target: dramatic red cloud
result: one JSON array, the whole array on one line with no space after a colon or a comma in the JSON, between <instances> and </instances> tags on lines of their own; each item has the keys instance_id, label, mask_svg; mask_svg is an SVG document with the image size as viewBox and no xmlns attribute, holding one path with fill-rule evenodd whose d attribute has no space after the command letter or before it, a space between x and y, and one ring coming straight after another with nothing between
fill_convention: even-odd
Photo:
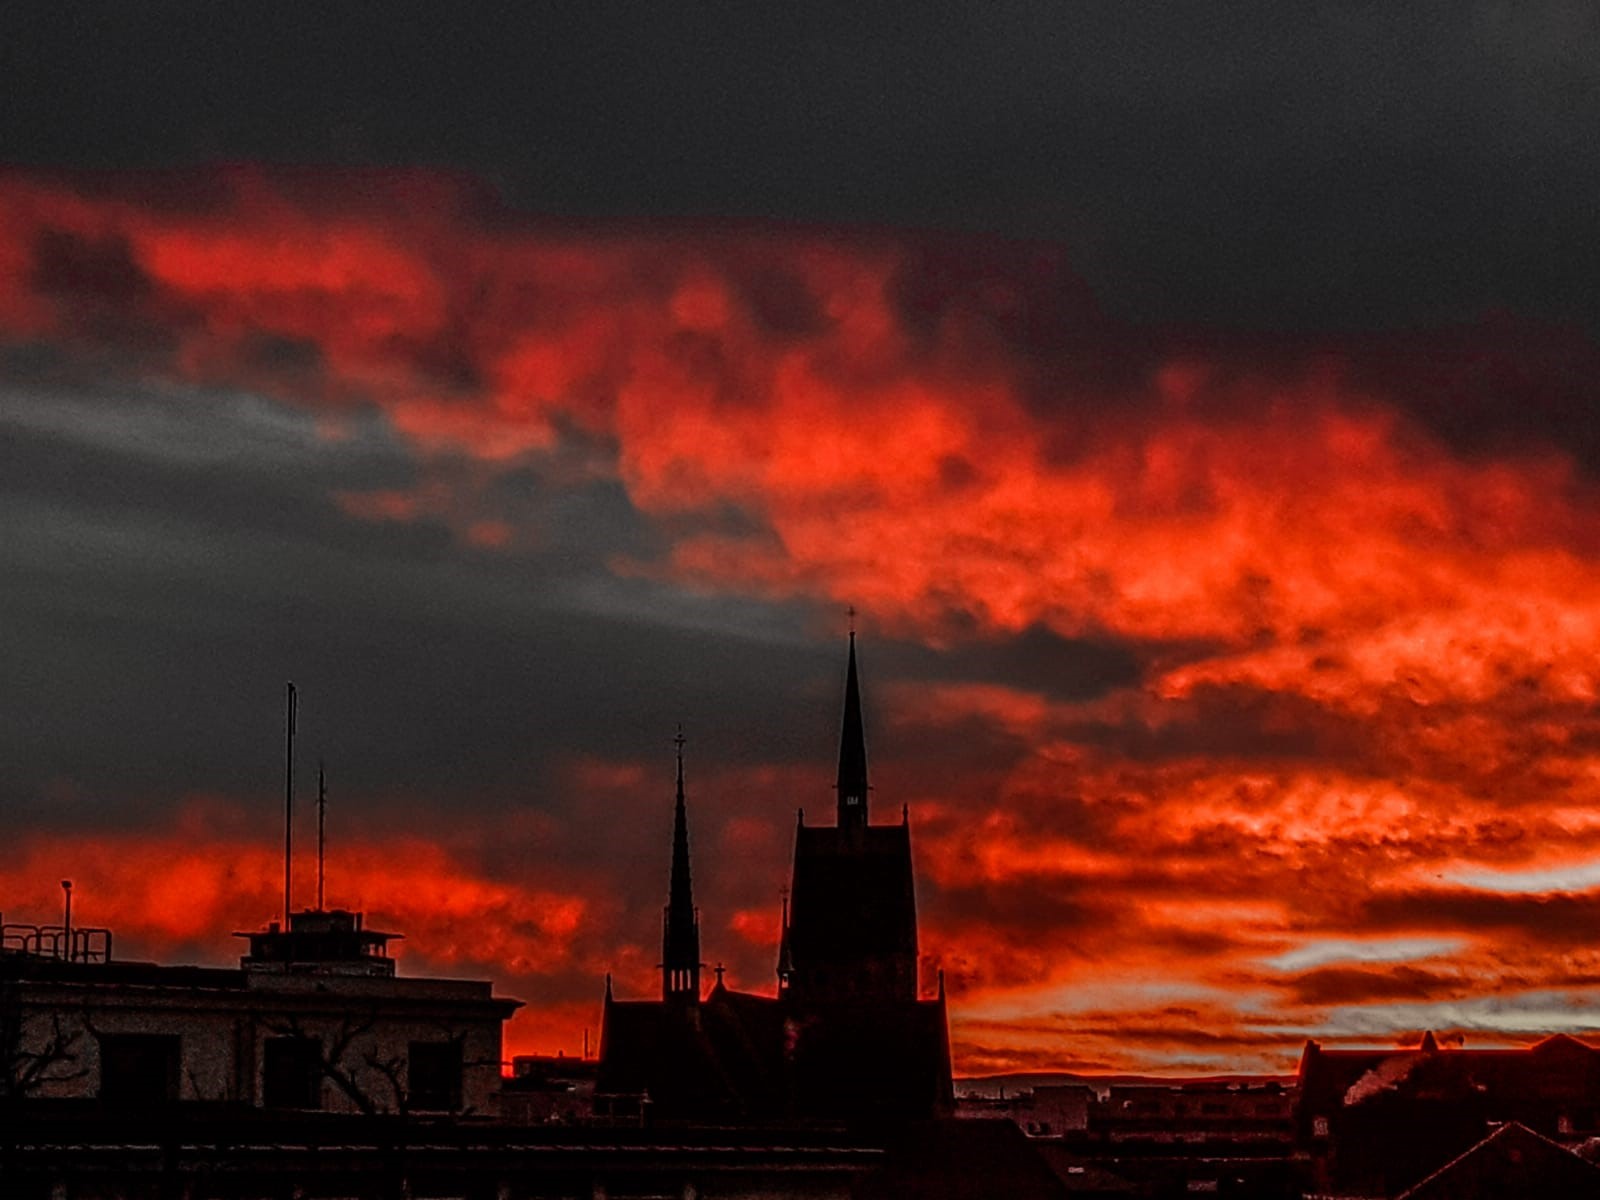
<instances>
[{"instance_id":1,"label":"dramatic red cloud","mask_svg":"<svg viewBox=\"0 0 1600 1200\"><path fill-rule=\"evenodd\" d=\"M615 561L614 570L748 596L859 605L877 629L945 651L1035 632L1126 647L1139 678L1104 688L962 679L883 686L888 774L914 810L928 960L951 985L959 1062L968 1070L1030 1065L1288 1067L1298 1038L1376 1035L1438 1021L1507 1036L1576 1013L1598 970L1569 923L1592 920L1593 886L1508 873L1583 867L1599 859L1600 509L1592 480L1549 436L1499 440L1551 356L1565 380L1600 367L1582 339L1509 337L1463 348L1460 333L1258 344L1109 326L1046 250L825 231L552 227L513 219L462 182L428 175L285 176L240 169L204 175L184 203L85 181L14 177L0 184L0 338L45 341L118 369L256 390L321 412L331 437L354 408L374 405L415 449L423 480L413 489L332 494L343 512L365 521L439 520L480 552L512 554L533 538L486 484L580 433L607 447L609 473L669 538L664 558ZM432 964L475 963L537 988L539 972L606 969L647 980L649 929L580 952L581 939L623 937L577 896L495 885L423 842L367 845L350 871L369 912L402 926ZM154 954L270 911L276 868L267 848L193 849L156 840L148 846L90 838L80 868ZM765 972L776 920L766 882L722 886L716 925L747 974ZM977 766L896 754L892 746L976 730L994 752ZM721 813L720 857L773 856L777 832ZM13 895L49 891L58 868L27 852L0 880ZM635 767L580 763L582 790L648 786ZM1482 403L1481 378L1512 382ZM1450 403L1473 399L1453 428Z\"/></svg>"},{"instance_id":2,"label":"dramatic red cloud","mask_svg":"<svg viewBox=\"0 0 1600 1200\"><path fill-rule=\"evenodd\" d=\"M580 1005L546 1004L536 980L551 973L574 972L598 982L611 956L617 913L587 896L493 879L424 838L408 835L342 845L329 882L329 903L365 910L370 927L403 933L405 939L390 946L404 972L496 977L506 994L533 1001L532 1012L516 1017L508 1031L508 1054L574 1044L596 1017ZM59 837L25 835L0 868L0 893L26 904L6 911L7 920L59 924L60 913L40 909L39 899L59 895L58 880L69 874L74 882L75 924L111 928L118 956L166 961L220 961L244 943L229 944L228 933L257 930L282 913L282 847L242 837L192 805L174 829ZM312 863L300 854L296 908L310 904L316 890Z\"/></svg>"}]
</instances>

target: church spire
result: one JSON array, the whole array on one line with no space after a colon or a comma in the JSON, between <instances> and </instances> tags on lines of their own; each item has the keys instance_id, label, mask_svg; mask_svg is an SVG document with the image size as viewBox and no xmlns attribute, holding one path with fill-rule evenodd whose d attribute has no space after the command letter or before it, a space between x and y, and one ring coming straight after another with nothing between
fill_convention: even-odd
<instances>
[{"instance_id":1,"label":"church spire","mask_svg":"<svg viewBox=\"0 0 1600 1200\"><path fill-rule=\"evenodd\" d=\"M855 651L855 631L850 631L849 652L837 787L838 825L842 828L868 825L868 782L866 748Z\"/></svg>"},{"instance_id":2,"label":"church spire","mask_svg":"<svg viewBox=\"0 0 1600 1200\"><path fill-rule=\"evenodd\" d=\"M662 969L664 999L682 998L694 1003L699 1000L699 939L698 918L692 896L683 764L683 747L685 740L680 727L675 742L677 750L676 796L669 898L664 914Z\"/></svg>"}]
</instances>

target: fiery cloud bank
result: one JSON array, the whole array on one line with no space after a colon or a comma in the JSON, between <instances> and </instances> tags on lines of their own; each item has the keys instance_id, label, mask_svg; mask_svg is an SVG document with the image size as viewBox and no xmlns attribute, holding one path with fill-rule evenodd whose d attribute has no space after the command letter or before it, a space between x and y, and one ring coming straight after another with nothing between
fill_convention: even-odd
<instances>
[{"instance_id":1,"label":"fiery cloud bank","mask_svg":"<svg viewBox=\"0 0 1600 1200\"><path fill-rule=\"evenodd\" d=\"M19 528L77 506L97 515L29 541L14 617L70 666L76 638L122 628L115 588L67 622L51 590L76 560L126 553L163 578L245 570L309 513L329 532L320 568L344 579L372 547L403 546L449 587L417 601L441 627L494 613L492 637L515 641L520 603L560 573L573 608L641 621L667 639L723 613L746 630L793 617L805 640L832 647L847 603L864 611L877 804L912 807L927 962L950 982L958 1068L1286 1069L1303 1037L1380 1039L1429 1026L1491 1037L1600 1026L1600 718L1600 526L1593 443L1573 422L1597 401L1600 355L1582 335L1498 316L1474 327L1337 338L1130 327L1107 319L1049 246L818 228L553 225L510 214L468 181L429 173L267 172L244 168L133 177L14 175L0 181L0 351L11 370L0 419L23 435L10 468L52 483L12 484ZM363 800L390 828L346 840L341 888L410 940L413 965L491 973L529 1006L512 1027L512 1049L572 1047L609 968L628 990L648 990L667 855L659 729L622 728L608 747L585 747L578 726L616 721L592 658L528 686L560 691L584 668L599 679L564 733L519 722L514 683L463 674L461 721L497 743L544 738L540 786L468 763ZM15 793L21 853L0 875L8 910L24 911L70 868L126 946L210 958L275 907L274 842L245 816L272 791L210 778L81 777L68 726L41 719ZM770 741L695 760L695 875L708 945L747 987L768 980L793 805L828 807L828 744ZM400 465L321 478L290 512L250 482L288 471L273 456L364 453L373 446ZM220 559L178 528L131 549L117 524L136 505L239 539ZM361 592L371 640L410 638L388 576ZM816 701L828 726L832 691L788 685L756 663L769 705ZM235 446L196 431L252 413ZM575 498L611 496L603 522Z\"/></svg>"}]
</instances>

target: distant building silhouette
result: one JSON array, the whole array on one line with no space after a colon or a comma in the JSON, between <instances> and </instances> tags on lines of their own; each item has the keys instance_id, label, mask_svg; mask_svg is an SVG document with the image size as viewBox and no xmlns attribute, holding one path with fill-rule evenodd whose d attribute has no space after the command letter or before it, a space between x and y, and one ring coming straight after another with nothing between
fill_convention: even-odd
<instances>
[{"instance_id":1,"label":"distant building silhouette","mask_svg":"<svg viewBox=\"0 0 1600 1200\"><path fill-rule=\"evenodd\" d=\"M1325 1187L1376 1189L1387 1195L1409 1186L1482 1140L1496 1122L1516 1122L1545 1137L1571 1141L1600 1133L1600 1050L1567 1035L1554 1035L1521 1049L1468 1049L1443 1046L1430 1031L1414 1049L1323 1049L1315 1040L1307 1043L1300 1063L1297 1139L1313 1165L1315 1178Z\"/></svg>"},{"instance_id":2,"label":"distant building silhouette","mask_svg":"<svg viewBox=\"0 0 1600 1200\"><path fill-rule=\"evenodd\" d=\"M546 1124L576 1125L589 1123L593 1115L593 1096L598 1064L594 1058L558 1055L519 1055L512 1058L512 1077L503 1080L499 1108L502 1120L509 1124L531 1125Z\"/></svg>"},{"instance_id":3,"label":"distant building silhouette","mask_svg":"<svg viewBox=\"0 0 1600 1200\"><path fill-rule=\"evenodd\" d=\"M607 980L596 1102L598 1111L671 1120L865 1120L921 1118L951 1111L953 1101L947 1020L942 982L936 999L919 999L916 917L908 814L897 825L875 826L869 822L867 760L854 633L848 657L838 777L837 825L820 827L797 823L793 878L778 950L778 995L765 996L728 989L721 975L703 998L698 989L698 917L693 907L680 741L670 884L663 933L661 1001L617 1000Z\"/></svg>"}]
</instances>

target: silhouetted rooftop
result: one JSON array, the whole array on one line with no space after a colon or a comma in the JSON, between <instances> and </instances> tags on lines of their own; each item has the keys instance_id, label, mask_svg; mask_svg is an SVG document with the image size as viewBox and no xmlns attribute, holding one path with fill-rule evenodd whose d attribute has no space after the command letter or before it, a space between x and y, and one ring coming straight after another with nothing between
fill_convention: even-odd
<instances>
[{"instance_id":1,"label":"silhouetted rooftop","mask_svg":"<svg viewBox=\"0 0 1600 1200\"><path fill-rule=\"evenodd\" d=\"M1400 1195L1396 1200L1486 1200L1497 1197L1537 1197L1541 1200L1590 1200L1600 1194L1600 1169L1565 1148L1516 1122L1504 1124L1476 1145Z\"/></svg>"}]
</instances>

